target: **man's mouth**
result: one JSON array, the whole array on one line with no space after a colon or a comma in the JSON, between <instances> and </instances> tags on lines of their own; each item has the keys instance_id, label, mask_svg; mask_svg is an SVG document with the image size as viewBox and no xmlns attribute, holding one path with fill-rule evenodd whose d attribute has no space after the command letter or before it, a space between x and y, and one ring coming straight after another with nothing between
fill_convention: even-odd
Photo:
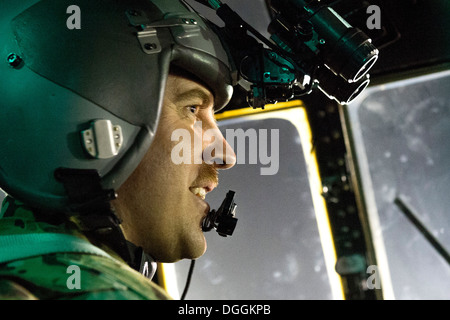
<instances>
[{"instance_id":1,"label":"man's mouth","mask_svg":"<svg viewBox=\"0 0 450 320\"><path fill-rule=\"evenodd\" d=\"M193 194L199 197L203 200L205 200L207 191L206 190L205 188L201 187L191 187L190 190Z\"/></svg>"}]
</instances>

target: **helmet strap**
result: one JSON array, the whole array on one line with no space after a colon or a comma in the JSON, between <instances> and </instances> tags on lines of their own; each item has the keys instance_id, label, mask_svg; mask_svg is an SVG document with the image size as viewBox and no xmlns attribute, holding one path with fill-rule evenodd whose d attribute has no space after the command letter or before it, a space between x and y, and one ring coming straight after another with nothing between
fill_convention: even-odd
<instances>
[{"instance_id":1,"label":"helmet strap","mask_svg":"<svg viewBox=\"0 0 450 320\"><path fill-rule=\"evenodd\" d=\"M64 185L69 199L68 211L69 215L76 215L81 224L82 230L87 236L107 245L118 254L128 263L132 262L130 251L120 226L121 221L115 213L110 202L117 196L113 189L105 190L101 185L101 181L100 176L97 170L83 169L59 168L55 170L55 178Z\"/></svg>"}]
</instances>

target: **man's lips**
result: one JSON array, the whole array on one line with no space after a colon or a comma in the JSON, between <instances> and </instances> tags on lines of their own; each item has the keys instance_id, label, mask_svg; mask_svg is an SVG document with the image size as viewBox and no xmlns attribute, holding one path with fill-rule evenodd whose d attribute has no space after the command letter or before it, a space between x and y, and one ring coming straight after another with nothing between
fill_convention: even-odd
<instances>
[{"instance_id":1,"label":"man's lips","mask_svg":"<svg viewBox=\"0 0 450 320\"><path fill-rule=\"evenodd\" d=\"M190 187L189 190L195 195L199 197L203 200L205 200L206 194L212 191L217 185L217 183L215 182L210 181L206 181L204 182L196 183L195 185Z\"/></svg>"},{"instance_id":2,"label":"man's lips","mask_svg":"<svg viewBox=\"0 0 450 320\"><path fill-rule=\"evenodd\" d=\"M205 197L207 192L207 188L199 187L191 187L189 188L197 200L201 209L201 215L199 224L200 228L201 229L202 229L204 221L206 217L210 211L210 205L205 201Z\"/></svg>"},{"instance_id":3,"label":"man's lips","mask_svg":"<svg viewBox=\"0 0 450 320\"><path fill-rule=\"evenodd\" d=\"M200 226L202 226L203 222L210 210L210 208L209 204L205 201L206 195L208 193L212 191L217 185L217 181L205 180L201 181L199 181L195 182L193 186L189 188L190 192L195 196L196 196L201 203L202 203L202 208L204 204L204 210L202 210L203 215L200 222Z\"/></svg>"},{"instance_id":4,"label":"man's lips","mask_svg":"<svg viewBox=\"0 0 450 320\"><path fill-rule=\"evenodd\" d=\"M190 191L195 195L199 197L204 201L207 193L205 188L203 187L189 187Z\"/></svg>"}]
</instances>

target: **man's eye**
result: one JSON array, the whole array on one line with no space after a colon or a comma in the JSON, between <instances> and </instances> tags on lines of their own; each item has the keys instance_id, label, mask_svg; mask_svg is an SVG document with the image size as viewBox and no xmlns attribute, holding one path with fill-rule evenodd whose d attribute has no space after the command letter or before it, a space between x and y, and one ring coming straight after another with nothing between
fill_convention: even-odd
<instances>
[{"instance_id":1,"label":"man's eye","mask_svg":"<svg viewBox=\"0 0 450 320\"><path fill-rule=\"evenodd\" d=\"M198 106L191 106L189 107L188 107L190 112L194 114L196 114L199 108Z\"/></svg>"}]
</instances>

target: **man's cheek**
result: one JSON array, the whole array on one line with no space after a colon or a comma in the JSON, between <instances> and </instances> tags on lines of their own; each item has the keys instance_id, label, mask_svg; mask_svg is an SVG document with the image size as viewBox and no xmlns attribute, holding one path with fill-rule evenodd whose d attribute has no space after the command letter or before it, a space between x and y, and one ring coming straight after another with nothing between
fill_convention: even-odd
<instances>
[{"instance_id":1,"label":"man's cheek","mask_svg":"<svg viewBox=\"0 0 450 320\"><path fill-rule=\"evenodd\" d=\"M202 126L201 122L196 122L191 130L183 128L174 129L171 135L171 149L170 156L173 163L177 165L182 164L202 164L203 160L202 155L203 146L202 131Z\"/></svg>"}]
</instances>

